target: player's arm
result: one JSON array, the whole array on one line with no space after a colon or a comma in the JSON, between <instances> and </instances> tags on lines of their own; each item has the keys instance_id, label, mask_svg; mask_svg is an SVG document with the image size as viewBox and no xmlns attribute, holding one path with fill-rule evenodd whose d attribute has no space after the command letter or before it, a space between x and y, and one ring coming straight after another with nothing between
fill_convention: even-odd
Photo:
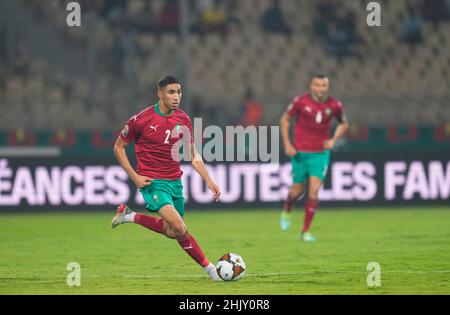
<instances>
[{"instance_id":1,"label":"player's arm","mask_svg":"<svg viewBox=\"0 0 450 315\"><path fill-rule=\"evenodd\" d=\"M291 118L289 114L289 110L283 114L283 115L280 120L280 126L282 138L286 155L290 157L294 156L297 153L295 148L292 144L290 140L289 134L290 120Z\"/></svg>"},{"instance_id":2,"label":"player's arm","mask_svg":"<svg viewBox=\"0 0 450 315\"><path fill-rule=\"evenodd\" d=\"M148 178L149 177L139 175L134 169L131 164L126 153L126 148L129 144L119 136L116 141L114 148L114 154L118 162L121 166L127 173L130 178L135 184L137 188L142 188L151 184L152 179Z\"/></svg>"},{"instance_id":3,"label":"player's arm","mask_svg":"<svg viewBox=\"0 0 450 315\"><path fill-rule=\"evenodd\" d=\"M210 177L208 172L200 155L196 149L194 143L192 143L191 146L191 157L192 165L194 169L203 179L207 185L207 186L211 191L214 195L214 199L217 203L219 200L221 193L219 188L213 181Z\"/></svg>"},{"instance_id":4,"label":"player's arm","mask_svg":"<svg viewBox=\"0 0 450 315\"><path fill-rule=\"evenodd\" d=\"M338 122L338 125L333 136L330 140L325 141L324 144L325 149L329 149L329 150L333 149L333 148L339 139L342 138L347 131L349 127L349 124L345 115L343 113L341 116L337 118Z\"/></svg>"}]
</instances>

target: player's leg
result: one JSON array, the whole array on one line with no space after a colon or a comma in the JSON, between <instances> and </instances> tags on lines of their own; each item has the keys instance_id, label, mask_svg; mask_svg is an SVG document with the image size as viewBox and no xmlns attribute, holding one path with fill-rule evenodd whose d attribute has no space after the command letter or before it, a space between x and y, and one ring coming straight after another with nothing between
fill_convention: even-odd
<instances>
[{"instance_id":1,"label":"player's leg","mask_svg":"<svg viewBox=\"0 0 450 315\"><path fill-rule=\"evenodd\" d=\"M168 229L164 232L170 237L173 236L190 257L196 261L208 274L212 280L220 281L220 279L213 264L209 262L196 240L188 231L183 219L173 205L167 204L161 208L158 212L165 223L163 228Z\"/></svg>"},{"instance_id":2,"label":"player's leg","mask_svg":"<svg viewBox=\"0 0 450 315\"><path fill-rule=\"evenodd\" d=\"M120 205L116 215L113 219L112 226L114 228L123 223L135 223L153 231L164 235L171 239L175 239L175 234L169 225L162 218L133 212L125 205ZM151 212L156 213L163 207L167 205L174 205L173 188L177 184L171 181L155 180L151 185L140 190L144 200L147 204L146 209ZM181 192L177 191L178 195L176 209L182 217L184 214L184 200L181 189Z\"/></svg>"},{"instance_id":3,"label":"player's leg","mask_svg":"<svg viewBox=\"0 0 450 315\"><path fill-rule=\"evenodd\" d=\"M292 220L291 219L291 213L293 209L293 205L295 201L299 199L304 193L305 189L305 183L299 183L295 184L295 182L291 187L284 205L284 208L281 215L280 221L280 225L281 229L285 231L289 229L291 225Z\"/></svg>"},{"instance_id":4,"label":"player's leg","mask_svg":"<svg viewBox=\"0 0 450 315\"><path fill-rule=\"evenodd\" d=\"M294 183L289 191L284 207L284 211L288 213L292 212L294 202L298 200L301 196L302 197L305 191L306 186L306 182L301 182L303 183Z\"/></svg>"},{"instance_id":5,"label":"player's leg","mask_svg":"<svg viewBox=\"0 0 450 315\"><path fill-rule=\"evenodd\" d=\"M113 218L111 224L112 228L116 228L118 225L126 223L133 223L138 224L149 229L158 233L164 234L164 230L163 226L164 222L161 218L159 218L138 213L132 211L127 205L122 204L118 206L116 214Z\"/></svg>"},{"instance_id":6,"label":"player's leg","mask_svg":"<svg viewBox=\"0 0 450 315\"><path fill-rule=\"evenodd\" d=\"M149 216L131 211L126 205L121 205L117 208L117 212L112 221L111 226L114 228L123 223L135 223L158 233L164 234L163 224L164 224L163 220L154 216ZM147 205L147 210L155 213L164 205L171 202L170 195L165 188L166 183L162 181L154 180L151 185L140 189L143 198Z\"/></svg>"},{"instance_id":7,"label":"player's leg","mask_svg":"<svg viewBox=\"0 0 450 315\"><path fill-rule=\"evenodd\" d=\"M317 240L310 234L310 228L315 214L318 209L318 198L319 192L326 175L329 163L330 153L328 150L323 152L310 154L308 165L308 170L310 175L308 184L308 198L305 207L304 223L301 235L301 239L305 241L312 241Z\"/></svg>"},{"instance_id":8,"label":"player's leg","mask_svg":"<svg viewBox=\"0 0 450 315\"><path fill-rule=\"evenodd\" d=\"M151 185L140 190L144 200L147 204L146 209L153 213L158 213L161 208L167 205L174 205L172 190L174 186L181 185L178 181L162 180L157 179L152 181ZM164 235L174 240L175 237L162 218L157 218L153 216L140 214L136 214L135 223L139 224L151 230ZM181 216L184 215L184 208L182 210Z\"/></svg>"},{"instance_id":9,"label":"player's leg","mask_svg":"<svg viewBox=\"0 0 450 315\"><path fill-rule=\"evenodd\" d=\"M310 228L315 214L318 208L318 195L322 182L320 178L314 177L310 177L309 180L308 198L305 204L304 222L301 237L302 240L307 241L312 241L317 240L310 234Z\"/></svg>"},{"instance_id":10,"label":"player's leg","mask_svg":"<svg viewBox=\"0 0 450 315\"><path fill-rule=\"evenodd\" d=\"M305 162L304 155L298 151L297 155L291 158L292 167L293 183L284 204L284 208L281 214L280 221L280 226L283 231L288 230L291 225L291 213L293 209L293 203L301 197L305 190L307 175Z\"/></svg>"}]
</instances>

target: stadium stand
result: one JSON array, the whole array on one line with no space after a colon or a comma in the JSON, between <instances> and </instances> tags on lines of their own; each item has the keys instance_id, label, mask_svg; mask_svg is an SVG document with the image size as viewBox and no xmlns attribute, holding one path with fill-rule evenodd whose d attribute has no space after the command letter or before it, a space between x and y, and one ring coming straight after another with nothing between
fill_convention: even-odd
<instances>
[{"instance_id":1,"label":"stadium stand","mask_svg":"<svg viewBox=\"0 0 450 315\"><path fill-rule=\"evenodd\" d=\"M344 101L350 120L360 125L386 125L437 124L450 122L448 106L450 79L450 25L448 8L443 0L441 12L430 10L426 0L412 1L415 12L420 15L421 41L414 45L401 40L403 20L411 9L406 1L382 1L383 9L382 28L369 28L366 23L366 1L326 1L329 5L322 1L278 1L291 34L265 32L261 26L261 18L272 4L272 0L206 1L191 1L193 16L189 47L191 56L189 78L193 112L209 113L209 120L221 125L232 121L249 88L263 107L265 124L276 124L283 109L296 94L307 90L310 76L317 71L328 73L332 79L332 93ZM5 62L0 62L0 124L2 128L55 129L64 128L113 130L119 128L130 114L155 100L155 83L164 73L179 73L180 41L177 34L167 30L177 23L177 12L163 10L168 4L165 0L101 1L81 1L83 9L83 28L68 28L66 22L65 0L29 1L0 1L0 44L0 56ZM201 33L196 26L204 16L198 7L199 2L205 10L210 10L209 20L212 24L217 13L221 29L203 27ZM170 25L164 25L159 17L174 14Z\"/></svg>"}]
</instances>

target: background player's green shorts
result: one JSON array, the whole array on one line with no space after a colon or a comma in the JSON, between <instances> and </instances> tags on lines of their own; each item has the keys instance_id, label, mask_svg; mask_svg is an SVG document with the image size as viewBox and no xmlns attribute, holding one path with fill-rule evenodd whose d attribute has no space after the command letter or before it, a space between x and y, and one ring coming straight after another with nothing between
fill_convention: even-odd
<instances>
[{"instance_id":1,"label":"background player's green shorts","mask_svg":"<svg viewBox=\"0 0 450 315\"><path fill-rule=\"evenodd\" d=\"M291 158L292 165L293 179L293 183L297 184L302 183L309 177L317 177L323 181L325 179L329 163L330 157L330 150L325 150L327 151L310 153L302 152L298 152L295 156Z\"/></svg>"},{"instance_id":2,"label":"background player's green shorts","mask_svg":"<svg viewBox=\"0 0 450 315\"><path fill-rule=\"evenodd\" d=\"M147 205L146 209L152 212L157 212L164 206L169 204L174 206L178 213L183 217L185 213L185 202L183 194L183 187L181 179L175 180L165 180L155 179L149 186L139 189Z\"/></svg>"}]
</instances>

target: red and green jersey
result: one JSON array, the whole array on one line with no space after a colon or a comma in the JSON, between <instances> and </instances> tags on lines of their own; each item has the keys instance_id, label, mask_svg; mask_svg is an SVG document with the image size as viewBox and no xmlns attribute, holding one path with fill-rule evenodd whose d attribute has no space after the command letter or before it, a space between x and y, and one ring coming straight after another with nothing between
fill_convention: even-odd
<instances>
[{"instance_id":1,"label":"red and green jersey","mask_svg":"<svg viewBox=\"0 0 450 315\"><path fill-rule=\"evenodd\" d=\"M139 175L147 176L153 179L163 179L174 180L179 179L182 175L179 161L172 159L172 148L175 148L174 144L182 138L182 134L177 135L173 133L183 127L187 127L191 135L191 142L193 142L192 135L192 124L187 114L183 111L179 109L175 110L172 115L166 116L161 112L157 104L143 110L129 119L120 135L121 138L128 143L135 142L135 151L138 164L137 171Z\"/></svg>"},{"instance_id":2,"label":"red and green jersey","mask_svg":"<svg viewBox=\"0 0 450 315\"><path fill-rule=\"evenodd\" d=\"M330 138L331 124L332 118L334 117L341 121L343 114L343 108L342 103L329 96L324 102L320 103L315 100L310 93L308 93L303 95L296 97L292 103L288 106L288 113L290 117L296 119L294 129L294 147L301 152L321 152L325 150L324 146L324 142Z\"/></svg>"}]
</instances>

